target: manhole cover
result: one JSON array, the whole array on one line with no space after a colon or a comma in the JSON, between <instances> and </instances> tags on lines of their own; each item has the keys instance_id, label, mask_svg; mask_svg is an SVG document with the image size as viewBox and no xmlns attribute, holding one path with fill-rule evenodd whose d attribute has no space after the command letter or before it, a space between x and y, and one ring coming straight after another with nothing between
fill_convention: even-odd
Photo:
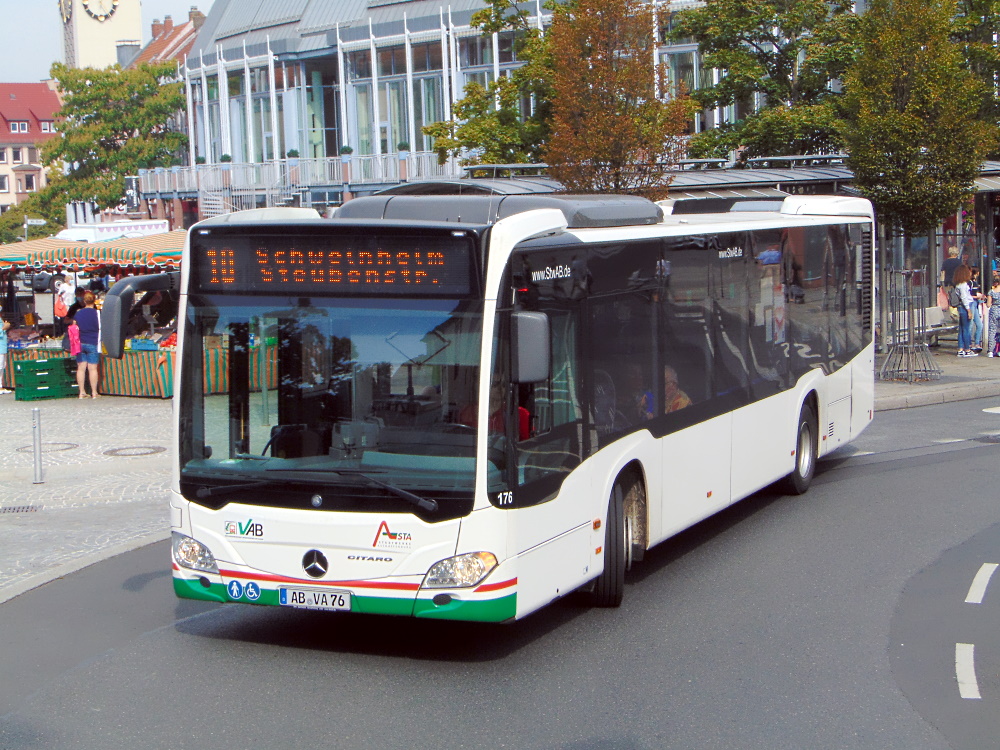
<instances>
[{"instance_id":1,"label":"manhole cover","mask_svg":"<svg viewBox=\"0 0 1000 750\"><path fill-rule=\"evenodd\" d=\"M104 451L104 455L120 457L130 457L151 455L166 451L166 448L158 446L135 446L133 447L127 447L112 449Z\"/></svg>"},{"instance_id":2,"label":"manhole cover","mask_svg":"<svg viewBox=\"0 0 1000 750\"><path fill-rule=\"evenodd\" d=\"M41 453L71 450L79 447L79 444L69 443L49 443L43 442L41 445ZM18 452L33 452L34 449L33 444L15 449Z\"/></svg>"}]
</instances>

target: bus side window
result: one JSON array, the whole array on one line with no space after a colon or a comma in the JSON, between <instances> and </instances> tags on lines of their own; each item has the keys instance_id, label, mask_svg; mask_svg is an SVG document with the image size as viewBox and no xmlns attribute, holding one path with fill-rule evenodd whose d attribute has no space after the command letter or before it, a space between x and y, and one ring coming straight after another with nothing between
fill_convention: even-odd
<instances>
[{"instance_id":1,"label":"bus side window","mask_svg":"<svg viewBox=\"0 0 1000 750\"><path fill-rule=\"evenodd\" d=\"M527 403L519 402L517 406L527 411L533 433L517 444L517 484L525 490L520 493L521 504L530 504L543 501L557 489L563 477L579 464L582 459L581 453L583 422L578 392L579 382L579 355L577 351L577 315L563 310L549 311L552 340L552 375L550 380L528 386Z\"/></svg>"}]
</instances>

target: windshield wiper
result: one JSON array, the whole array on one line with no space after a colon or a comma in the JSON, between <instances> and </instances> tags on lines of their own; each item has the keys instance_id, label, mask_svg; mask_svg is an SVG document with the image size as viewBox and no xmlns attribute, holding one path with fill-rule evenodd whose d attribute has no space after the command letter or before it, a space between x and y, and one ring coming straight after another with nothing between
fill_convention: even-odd
<instances>
[{"instance_id":1,"label":"windshield wiper","mask_svg":"<svg viewBox=\"0 0 1000 750\"><path fill-rule=\"evenodd\" d=\"M233 484L226 484L200 487L195 493L198 498L205 498L215 495L226 494L247 489L284 484L286 482L273 479L261 479L252 482ZM319 483L314 480L310 481L302 478L301 483ZM193 479L190 481L202 481L197 479Z\"/></svg>"},{"instance_id":2,"label":"windshield wiper","mask_svg":"<svg viewBox=\"0 0 1000 750\"><path fill-rule=\"evenodd\" d=\"M248 483L226 485L220 485L209 487L200 487L196 492L196 496L200 498L205 498L214 495L224 494L242 490L265 486L274 483L271 481L265 480Z\"/></svg>"},{"instance_id":3,"label":"windshield wiper","mask_svg":"<svg viewBox=\"0 0 1000 750\"><path fill-rule=\"evenodd\" d=\"M421 509L433 512L438 511L438 504L434 499L425 498L398 487L381 481L358 469L344 469L330 468L326 469L294 468L272 468L265 471L294 472L332 473L348 476L357 476L375 485L384 489Z\"/></svg>"}]
</instances>

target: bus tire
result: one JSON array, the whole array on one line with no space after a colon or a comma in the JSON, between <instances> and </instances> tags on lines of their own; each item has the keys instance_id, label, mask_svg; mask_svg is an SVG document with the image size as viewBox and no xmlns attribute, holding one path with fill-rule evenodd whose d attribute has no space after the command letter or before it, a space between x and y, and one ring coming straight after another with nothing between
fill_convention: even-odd
<instances>
[{"instance_id":1,"label":"bus tire","mask_svg":"<svg viewBox=\"0 0 1000 750\"><path fill-rule=\"evenodd\" d=\"M815 473L818 449L818 420L812 407L806 403L801 410L796 431L795 454L795 462L793 471L785 478L784 488L788 494L802 495L809 489Z\"/></svg>"},{"instance_id":2,"label":"bus tire","mask_svg":"<svg viewBox=\"0 0 1000 750\"><path fill-rule=\"evenodd\" d=\"M625 490L619 478L614 484L609 501L604 543L604 570L596 580L590 596L591 605L602 607L618 607L622 602L624 590L624 579L627 562L627 546L632 541L625 538L629 528L625 521L624 506Z\"/></svg>"}]
</instances>

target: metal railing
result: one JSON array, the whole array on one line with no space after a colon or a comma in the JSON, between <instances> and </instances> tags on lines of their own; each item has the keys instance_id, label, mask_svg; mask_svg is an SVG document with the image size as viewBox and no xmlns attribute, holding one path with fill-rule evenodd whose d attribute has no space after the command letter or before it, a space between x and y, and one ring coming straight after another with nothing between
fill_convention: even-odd
<instances>
[{"instance_id":1,"label":"metal railing","mask_svg":"<svg viewBox=\"0 0 1000 750\"><path fill-rule=\"evenodd\" d=\"M140 191L145 195L160 194L213 192L232 189L252 190L283 189L304 190L312 187L347 186L351 189L366 186L410 180L461 176L461 170L453 160L439 166L436 152L410 152L404 156L395 153L382 155L353 155L330 158L293 158L257 163L231 163L198 165L191 167L173 167L139 171Z\"/></svg>"},{"instance_id":2,"label":"metal railing","mask_svg":"<svg viewBox=\"0 0 1000 750\"><path fill-rule=\"evenodd\" d=\"M888 270L886 274L889 286L887 299L889 312L887 330L882 332L887 353L877 373L880 380L903 380L910 382L939 379L943 372L933 361L928 347L930 334L926 313L926 268L911 270Z\"/></svg>"}]
</instances>

